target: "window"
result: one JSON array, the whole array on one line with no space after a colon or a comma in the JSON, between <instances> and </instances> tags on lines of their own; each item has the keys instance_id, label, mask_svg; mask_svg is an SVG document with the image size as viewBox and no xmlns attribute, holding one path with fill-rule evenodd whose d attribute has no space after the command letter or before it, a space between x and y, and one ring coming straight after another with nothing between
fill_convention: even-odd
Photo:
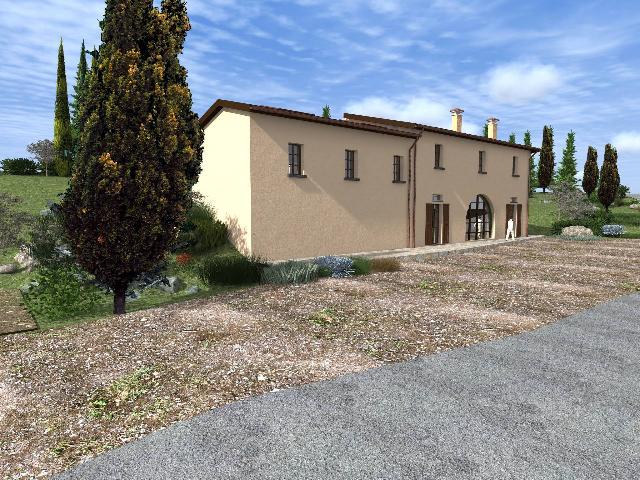
<instances>
[{"instance_id":1,"label":"window","mask_svg":"<svg viewBox=\"0 0 640 480\"><path fill-rule=\"evenodd\" d=\"M301 156L301 152L302 146L299 144L295 144L289 143L289 171L288 175L291 177L306 177L306 175L303 175L301 166L302 164Z\"/></svg>"},{"instance_id":2,"label":"window","mask_svg":"<svg viewBox=\"0 0 640 480\"><path fill-rule=\"evenodd\" d=\"M512 176L517 177L519 177L518 170L518 157L514 156L513 158L512 165Z\"/></svg>"},{"instance_id":3,"label":"window","mask_svg":"<svg viewBox=\"0 0 640 480\"><path fill-rule=\"evenodd\" d=\"M393 158L393 183L404 183L401 178L401 169L402 157L397 155L396 154Z\"/></svg>"},{"instance_id":4,"label":"window","mask_svg":"<svg viewBox=\"0 0 640 480\"><path fill-rule=\"evenodd\" d=\"M479 151L479 160L478 173L481 174L486 174L486 152L484 151Z\"/></svg>"},{"instance_id":5,"label":"window","mask_svg":"<svg viewBox=\"0 0 640 480\"><path fill-rule=\"evenodd\" d=\"M442 164L442 145L436 143L435 148L435 159L434 168L443 170L444 168Z\"/></svg>"},{"instance_id":6,"label":"window","mask_svg":"<svg viewBox=\"0 0 640 480\"><path fill-rule=\"evenodd\" d=\"M359 179L355 177L356 151L352 150L345 150L345 175L344 179L347 180L358 181Z\"/></svg>"},{"instance_id":7,"label":"window","mask_svg":"<svg viewBox=\"0 0 640 480\"><path fill-rule=\"evenodd\" d=\"M432 202L435 203L442 202L442 195L440 194L432 194Z\"/></svg>"}]
</instances>

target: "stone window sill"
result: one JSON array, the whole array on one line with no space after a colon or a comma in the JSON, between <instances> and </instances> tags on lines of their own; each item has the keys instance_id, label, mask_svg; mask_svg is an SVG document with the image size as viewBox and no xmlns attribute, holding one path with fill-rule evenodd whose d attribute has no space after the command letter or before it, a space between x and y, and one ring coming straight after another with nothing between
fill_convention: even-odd
<instances>
[{"instance_id":1,"label":"stone window sill","mask_svg":"<svg viewBox=\"0 0 640 480\"><path fill-rule=\"evenodd\" d=\"M352 178L346 177L343 179L346 181L360 181L360 178L354 178L356 177Z\"/></svg>"},{"instance_id":2,"label":"stone window sill","mask_svg":"<svg viewBox=\"0 0 640 480\"><path fill-rule=\"evenodd\" d=\"M307 178L307 175L297 174L299 175L293 174L288 174L288 177L293 178Z\"/></svg>"}]
</instances>

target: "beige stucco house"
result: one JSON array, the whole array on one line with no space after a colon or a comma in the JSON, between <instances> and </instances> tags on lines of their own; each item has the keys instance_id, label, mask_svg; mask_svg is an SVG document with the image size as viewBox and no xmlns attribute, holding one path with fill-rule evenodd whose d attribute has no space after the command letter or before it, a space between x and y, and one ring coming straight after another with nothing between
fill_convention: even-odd
<instances>
[{"instance_id":1,"label":"beige stucco house","mask_svg":"<svg viewBox=\"0 0 640 480\"><path fill-rule=\"evenodd\" d=\"M327 119L310 114L283 109L219 100L200 118L205 134L202 172L196 188L216 210L219 218L229 225L231 241L243 252L274 260L394 249L504 237L508 218L514 218L517 235L527 235L529 155L539 149L496 140L497 119L490 119L489 138L462 133L462 110L452 109L452 130L413 123L348 114L342 119Z\"/></svg>"}]
</instances>

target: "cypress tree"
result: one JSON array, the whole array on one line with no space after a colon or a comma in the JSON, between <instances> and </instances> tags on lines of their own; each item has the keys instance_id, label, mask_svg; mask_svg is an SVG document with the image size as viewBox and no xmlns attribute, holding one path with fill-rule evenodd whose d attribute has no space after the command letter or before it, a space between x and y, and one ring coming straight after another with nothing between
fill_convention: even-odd
<instances>
[{"instance_id":1,"label":"cypress tree","mask_svg":"<svg viewBox=\"0 0 640 480\"><path fill-rule=\"evenodd\" d=\"M332 118L331 117L331 110L329 105L327 103L323 108L322 113L322 117L328 119Z\"/></svg>"},{"instance_id":2,"label":"cypress tree","mask_svg":"<svg viewBox=\"0 0 640 480\"><path fill-rule=\"evenodd\" d=\"M86 88L88 73L85 44L83 39L81 47L80 58L77 69L76 79L76 83L74 86L74 93L72 96L73 99L71 103L71 124L73 139L73 151L74 157L77 152L77 146L79 137L79 133L81 129L79 111L86 95Z\"/></svg>"},{"instance_id":3,"label":"cypress tree","mask_svg":"<svg viewBox=\"0 0 640 480\"><path fill-rule=\"evenodd\" d=\"M107 0L104 18L101 23L102 43L90 79L84 106L80 111L81 131L75 169L62 206L65 227L72 249L81 265L101 282L109 286L114 294L114 314L124 313L126 291L131 280L156 266L176 239L179 228L184 222L190 202L190 190L197 180L200 169L203 135L196 115L192 110L192 98L187 83L187 70L178 63L190 25L184 0L162 0L160 9L153 6L153 0Z\"/></svg>"},{"instance_id":4,"label":"cypress tree","mask_svg":"<svg viewBox=\"0 0 640 480\"><path fill-rule=\"evenodd\" d=\"M63 44L61 38L58 55L57 80L55 109L54 122L54 147L55 151L54 164L55 169L58 175L63 176L69 176L70 172L73 144L69 108Z\"/></svg>"},{"instance_id":5,"label":"cypress tree","mask_svg":"<svg viewBox=\"0 0 640 480\"><path fill-rule=\"evenodd\" d=\"M546 188L550 185L553 176L555 165L555 159L553 135L553 128L550 126L544 126L543 133L543 137L538 168L538 185L543 188L543 192L546 192Z\"/></svg>"},{"instance_id":6,"label":"cypress tree","mask_svg":"<svg viewBox=\"0 0 640 480\"><path fill-rule=\"evenodd\" d=\"M571 185L575 186L577 182L576 178L577 170L577 162L575 154L576 153L575 140L575 132L571 131L567 134L566 145L563 154L562 160L556 177L556 181L561 182L566 182Z\"/></svg>"},{"instance_id":7,"label":"cypress tree","mask_svg":"<svg viewBox=\"0 0 640 480\"><path fill-rule=\"evenodd\" d=\"M486 138L488 138L489 134L488 125L489 124L485 123L483 129L483 136Z\"/></svg>"},{"instance_id":8,"label":"cypress tree","mask_svg":"<svg viewBox=\"0 0 640 480\"><path fill-rule=\"evenodd\" d=\"M614 201L620 184L620 178L617 166L617 150L608 143L605 147L604 159L600 175L600 183L598 189L598 197L600 201L608 213L609 207Z\"/></svg>"},{"instance_id":9,"label":"cypress tree","mask_svg":"<svg viewBox=\"0 0 640 480\"><path fill-rule=\"evenodd\" d=\"M512 132L509 136L509 143L516 144L516 137L515 133Z\"/></svg>"},{"instance_id":10,"label":"cypress tree","mask_svg":"<svg viewBox=\"0 0 640 480\"><path fill-rule=\"evenodd\" d=\"M529 161L529 196L532 196L538 186L537 174L536 169L534 157L535 157L535 153L531 153ZM532 146L531 135L530 131L528 129L524 134L523 145L530 147Z\"/></svg>"},{"instance_id":11,"label":"cypress tree","mask_svg":"<svg viewBox=\"0 0 640 480\"><path fill-rule=\"evenodd\" d=\"M584 191L588 197L596 190L599 178L599 171L597 161L597 151L594 147L590 146L588 148L587 159L585 164L582 182L582 186Z\"/></svg>"}]
</instances>

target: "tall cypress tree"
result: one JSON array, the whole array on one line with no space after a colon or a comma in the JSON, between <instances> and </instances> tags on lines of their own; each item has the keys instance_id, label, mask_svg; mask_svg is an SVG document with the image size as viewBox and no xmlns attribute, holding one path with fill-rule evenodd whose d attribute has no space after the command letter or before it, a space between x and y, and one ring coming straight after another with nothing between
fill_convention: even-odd
<instances>
[{"instance_id":1,"label":"tall cypress tree","mask_svg":"<svg viewBox=\"0 0 640 480\"><path fill-rule=\"evenodd\" d=\"M577 166L575 140L575 132L571 131L567 133L566 145L563 154L562 160L556 177L556 181L561 182L566 182L571 185L575 186L577 182L576 178L577 170Z\"/></svg>"},{"instance_id":2,"label":"tall cypress tree","mask_svg":"<svg viewBox=\"0 0 640 480\"><path fill-rule=\"evenodd\" d=\"M73 151L74 157L77 152L77 146L79 138L79 133L81 129L79 111L84 101L86 94L86 90L87 78L89 73L87 64L85 44L83 39L81 47L80 58L77 69L76 79L76 83L74 86L74 93L72 96L73 99L71 103L71 124L73 139Z\"/></svg>"},{"instance_id":3,"label":"tall cypress tree","mask_svg":"<svg viewBox=\"0 0 640 480\"><path fill-rule=\"evenodd\" d=\"M529 196L532 196L538 186L538 182L536 168L534 158L535 154L531 152L529 160ZM531 134L529 130L528 130L524 134L523 143L525 146L532 147Z\"/></svg>"},{"instance_id":4,"label":"tall cypress tree","mask_svg":"<svg viewBox=\"0 0 640 480\"><path fill-rule=\"evenodd\" d=\"M54 147L55 151L54 164L55 169L58 175L63 176L69 176L71 164L73 143L69 109L64 53L62 40L61 38L58 55L57 80L55 109L54 122Z\"/></svg>"},{"instance_id":5,"label":"tall cypress tree","mask_svg":"<svg viewBox=\"0 0 640 480\"><path fill-rule=\"evenodd\" d=\"M544 126L543 133L543 137L538 168L538 185L543 188L543 192L546 192L546 189L550 184L553 177L555 165L555 159L553 135L553 128L550 126Z\"/></svg>"},{"instance_id":6,"label":"tall cypress tree","mask_svg":"<svg viewBox=\"0 0 640 480\"><path fill-rule=\"evenodd\" d=\"M187 83L187 71L178 61L190 25L184 0L162 0L160 9L153 6L153 0L107 0L98 59L91 75L84 105L80 112L81 129L78 154L73 176L62 206L65 228L73 250L81 265L114 291L114 313L124 313L126 292L130 281L157 264L174 241L190 204L190 191L197 179L200 169L203 135L196 115L192 110L192 98Z\"/></svg>"},{"instance_id":7,"label":"tall cypress tree","mask_svg":"<svg viewBox=\"0 0 640 480\"><path fill-rule=\"evenodd\" d=\"M599 177L599 171L597 161L597 151L593 146L588 146L587 159L585 163L582 182L583 189L587 196L590 196L597 188Z\"/></svg>"},{"instance_id":8,"label":"tall cypress tree","mask_svg":"<svg viewBox=\"0 0 640 480\"><path fill-rule=\"evenodd\" d=\"M509 143L515 144L516 142L516 137L515 133L512 132L509 136Z\"/></svg>"},{"instance_id":9,"label":"tall cypress tree","mask_svg":"<svg viewBox=\"0 0 640 480\"><path fill-rule=\"evenodd\" d=\"M483 136L486 138L490 137L489 136L488 124L486 123L485 122L483 129Z\"/></svg>"},{"instance_id":10,"label":"tall cypress tree","mask_svg":"<svg viewBox=\"0 0 640 480\"><path fill-rule=\"evenodd\" d=\"M608 213L609 207L614 201L620 184L620 178L617 165L617 150L608 143L605 147L604 159L600 175L600 183L598 189L598 197L600 201Z\"/></svg>"}]
</instances>

